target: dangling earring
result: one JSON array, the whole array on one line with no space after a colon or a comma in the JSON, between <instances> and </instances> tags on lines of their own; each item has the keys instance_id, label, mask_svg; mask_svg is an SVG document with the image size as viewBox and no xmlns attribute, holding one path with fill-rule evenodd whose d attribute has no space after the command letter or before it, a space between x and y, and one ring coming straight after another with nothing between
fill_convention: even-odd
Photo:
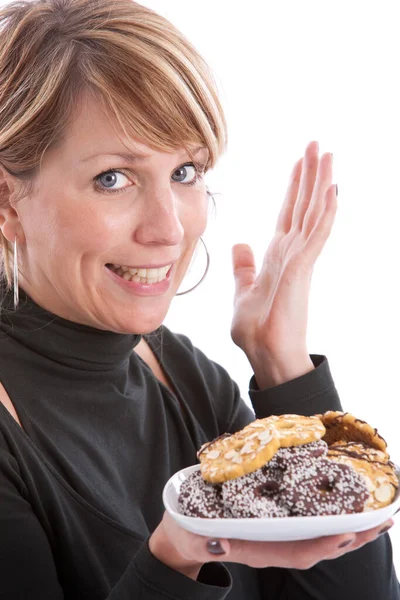
<instances>
[{"instance_id":1,"label":"dangling earring","mask_svg":"<svg viewBox=\"0 0 400 600\"><path fill-rule=\"evenodd\" d=\"M14 299L14 309L16 310L19 300L18 276L18 254L17 235L15 235L14 243L13 270L13 277Z\"/></svg>"},{"instance_id":2,"label":"dangling earring","mask_svg":"<svg viewBox=\"0 0 400 600\"><path fill-rule=\"evenodd\" d=\"M178 296L186 294L190 292L200 285L200 284L204 279L209 269L210 263L210 257L205 243L203 239L200 237L199 239L202 243L206 253L206 258L207 262L206 266L205 271L199 282L195 285L187 290L183 292L176 293L175 295Z\"/></svg>"}]
</instances>

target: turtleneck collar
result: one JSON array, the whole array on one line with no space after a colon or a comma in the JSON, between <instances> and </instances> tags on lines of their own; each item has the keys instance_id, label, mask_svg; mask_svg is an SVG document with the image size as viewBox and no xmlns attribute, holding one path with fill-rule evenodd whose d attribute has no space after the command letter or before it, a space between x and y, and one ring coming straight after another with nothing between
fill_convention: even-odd
<instances>
[{"instance_id":1,"label":"turtleneck collar","mask_svg":"<svg viewBox=\"0 0 400 600\"><path fill-rule=\"evenodd\" d=\"M140 341L141 335L119 333L97 329L92 327L67 320L46 310L37 304L23 290L19 290L19 302L16 312L13 306L13 290L6 290L3 282L0 286L0 339L5 335L16 340L29 349L49 359L70 367L85 370L107 370L115 368L128 359L133 349Z\"/></svg>"}]
</instances>

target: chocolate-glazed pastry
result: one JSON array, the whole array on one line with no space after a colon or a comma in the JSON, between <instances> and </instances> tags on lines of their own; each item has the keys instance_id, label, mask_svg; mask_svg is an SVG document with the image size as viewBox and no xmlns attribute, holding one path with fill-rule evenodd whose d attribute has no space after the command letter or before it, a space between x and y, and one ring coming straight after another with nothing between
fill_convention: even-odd
<instances>
[{"instance_id":1,"label":"chocolate-glazed pastry","mask_svg":"<svg viewBox=\"0 0 400 600\"><path fill-rule=\"evenodd\" d=\"M232 516L229 510L225 508L222 500L220 484L211 484L205 481L202 477L200 471L193 471L181 485L180 492L178 499L178 509L180 513L188 516L210 518L224 518Z\"/></svg>"},{"instance_id":2,"label":"chocolate-glazed pastry","mask_svg":"<svg viewBox=\"0 0 400 600\"><path fill-rule=\"evenodd\" d=\"M262 468L252 473L226 482L222 484L222 496L225 506L229 508L233 516L237 518L248 518L259 517L268 518L289 516L289 511L285 506L280 506L278 502L282 472L281 470L265 469Z\"/></svg>"},{"instance_id":3,"label":"chocolate-glazed pastry","mask_svg":"<svg viewBox=\"0 0 400 600\"><path fill-rule=\"evenodd\" d=\"M296 465L287 469L283 475L279 497L279 502L290 510L291 515L308 516L335 515L362 512L369 495L365 481L351 466L332 462L324 457L313 461L305 459L302 466Z\"/></svg>"}]
</instances>

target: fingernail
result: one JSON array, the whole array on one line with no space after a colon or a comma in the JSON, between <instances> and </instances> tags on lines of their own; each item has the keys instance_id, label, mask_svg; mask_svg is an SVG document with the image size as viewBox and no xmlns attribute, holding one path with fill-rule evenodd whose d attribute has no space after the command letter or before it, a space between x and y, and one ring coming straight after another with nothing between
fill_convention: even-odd
<instances>
[{"instance_id":1,"label":"fingernail","mask_svg":"<svg viewBox=\"0 0 400 600\"><path fill-rule=\"evenodd\" d=\"M218 539L207 540L207 550L212 554L220 555L225 553Z\"/></svg>"},{"instance_id":2,"label":"fingernail","mask_svg":"<svg viewBox=\"0 0 400 600\"><path fill-rule=\"evenodd\" d=\"M338 195L338 186L336 183L336 198Z\"/></svg>"},{"instance_id":3,"label":"fingernail","mask_svg":"<svg viewBox=\"0 0 400 600\"><path fill-rule=\"evenodd\" d=\"M393 525L389 525L385 527L378 532L378 535L381 535L387 532L392 526Z\"/></svg>"},{"instance_id":4,"label":"fingernail","mask_svg":"<svg viewBox=\"0 0 400 600\"><path fill-rule=\"evenodd\" d=\"M340 544L339 544L338 548L343 548L349 545L353 542L353 539L349 539L344 541Z\"/></svg>"}]
</instances>

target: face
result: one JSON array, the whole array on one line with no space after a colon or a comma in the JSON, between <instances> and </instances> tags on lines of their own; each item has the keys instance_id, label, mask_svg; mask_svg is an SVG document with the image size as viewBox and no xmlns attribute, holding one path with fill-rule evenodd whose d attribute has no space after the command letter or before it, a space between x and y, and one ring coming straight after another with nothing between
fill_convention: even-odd
<instances>
[{"instance_id":1,"label":"face","mask_svg":"<svg viewBox=\"0 0 400 600\"><path fill-rule=\"evenodd\" d=\"M22 199L15 206L19 221L18 239L20 278L20 287L41 306L67 319L102 329L126 333L144 333L152 331L161 324L185 274L197 243L206 226L208 199L204 182L184 150L171 153L158 152L117 132L93 97L85 96L67 137L61 145L46 154L33 196ZM205 165L209 151L202 149L194 155L197 162ZM140 158L119 157L115 153L130 153Z\"/></svg>"}]
</instances>

